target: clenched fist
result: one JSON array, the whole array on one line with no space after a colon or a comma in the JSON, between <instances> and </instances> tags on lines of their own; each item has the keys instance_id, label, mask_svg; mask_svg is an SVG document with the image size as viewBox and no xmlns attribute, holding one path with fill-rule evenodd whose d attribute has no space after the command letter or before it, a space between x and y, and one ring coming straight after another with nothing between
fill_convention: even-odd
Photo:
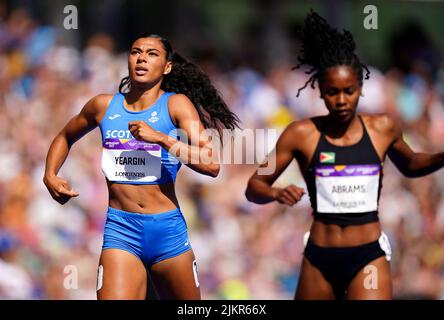
<instances>
[{"instance_id":1,"label":"clenched fist","mask_svg":"<svg viewBox=\"0 0 444 320\"><path fill-rule=\"evenodd\" d=\"M284 188L275 188L274 196L275 200L282 204L285 204L289 206L293 206L295 204L300 201L300 200L305 193L305 189L298 187L294 185L290 185Z\"/></svg>"},{"instance_id":2,"label":"clenched fist","mask_svg":"<svg viewBox=\"0 0 444 320\"><path fill-rule=\"evenodd\" d=\"M129 130L135 139L141 141L145 141L151 143L157 143L161 138L161 134L160 132L155 130L146 123L147 122L141 121L129 121L128 126Z\"/></svg>"},{"instance_id":3,"label":"clenched fist","mask_svg":"<svg viewBox=\"0 0 444 320\"><path fill-rule=\"evenodd\" d=\"M63 205L73 197L78 197L79 193L70 188L68 182L65 180L56 176L50 177L45 176L43 180L44 183L51 195L53 199Z\"/></svg>"}]
</instances>

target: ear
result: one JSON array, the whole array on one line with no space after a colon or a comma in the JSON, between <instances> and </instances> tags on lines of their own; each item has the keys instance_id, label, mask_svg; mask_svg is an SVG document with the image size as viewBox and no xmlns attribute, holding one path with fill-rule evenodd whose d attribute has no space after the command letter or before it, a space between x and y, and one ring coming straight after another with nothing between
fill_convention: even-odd
<instances>
[{"instance_id":1,"label":"ear","mask_svg":"<svg viewBox=\"0 0 444 320\"><path fill-rule=\"evenodd\" d=\"M170 61L168 61L165 67L164 74L165 75L171 72L172 68L172 62Z\"/></svg>"}]
</instances>

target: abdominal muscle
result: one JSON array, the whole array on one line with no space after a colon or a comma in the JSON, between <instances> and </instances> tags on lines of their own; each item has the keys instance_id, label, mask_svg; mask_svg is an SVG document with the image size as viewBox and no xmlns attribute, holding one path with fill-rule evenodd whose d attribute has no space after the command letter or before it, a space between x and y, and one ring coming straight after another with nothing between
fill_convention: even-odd
<instances>
[{"instance_id":1,"label":"abdominal muscle","mask_svg":"<svg viewBox=\"0 0 444 320\"><path fill-rule=\"evenodd\" d=\"M178 208L179 206L175 193L174 183L156 184L148 185L122 184L114 183L107 181L109 196L109 206L113 208L125 211L146 214L153 214L160 213Z\"/></svg>"},{"instance_id":2,"label":"abdominal muscle","mask_svg":"<svg viewBox=\"0 0 444 320\"><path fill-rule=\"evenodd\" d=\"M317 245L324 247L348 247L357 246L369 243L379 239L381 232L380 222L374 222L362 225L341 226L333 224L326 224L319 221L314 221L311 228L310 235L311 241Z\"/></svg>"}]
</instances>

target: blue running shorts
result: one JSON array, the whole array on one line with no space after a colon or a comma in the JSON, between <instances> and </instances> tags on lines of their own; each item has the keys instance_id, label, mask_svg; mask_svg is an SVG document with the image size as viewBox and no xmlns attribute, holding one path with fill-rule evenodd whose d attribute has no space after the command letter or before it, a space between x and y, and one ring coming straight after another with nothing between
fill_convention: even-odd
<instances>
[{"instance_id":1,"label":"blue running shorts","mask_svg":"<svg viewBox=\"0 0 444 320\"><path fill-rule=\"evenodd\" d=\"M105 224L102 250L114 248L124 250L133 254L137 257L146 265L150 266L163 260L177 256L191 249L191 245L188 238L187 225L183 215L179 208L161 213L153 214L145 214L129 212L109 207Z\"/></svg>"}]
</instances>

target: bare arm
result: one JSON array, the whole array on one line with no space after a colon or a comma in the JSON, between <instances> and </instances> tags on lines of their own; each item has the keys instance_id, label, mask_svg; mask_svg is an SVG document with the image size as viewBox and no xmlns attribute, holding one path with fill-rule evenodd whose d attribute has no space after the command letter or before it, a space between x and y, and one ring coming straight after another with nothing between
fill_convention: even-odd
<instances>
[{"instance_id":1,"label":"bare arm","mask_svg":"<svg viewBox=\"0 0 444 320\"><path fill-rule=\"evenodd\" d=\"M252 202L260 204L268 203L276 200L280 203L292 205L299 201L305 192L305 190L294 185L290 185L284 188L278 188L272 187L272 185L293 160L295 152L297 152L297 141L299 140L297 136L298 123L293 123L286 128L279 138L273 152L268 155L266 160L260 167L267 167L271 164L275 164L276 168L271 174L265 175L260 175L257 169L249 181L245 194L247 199Z\"/></svg>"},{"instance_id":2,"label":"bare arm","mask_svg":"<svg viewBox=\"0 0 444 320\"><path fill-rule=\"evenodd\" d=\"M188 138L188 142L183 142L173 138L165 134L155 130L143 121L133 121L129 123L129 130L136 139L159 144L182 162L195 171L207 175L214 177L218 175L220 168L219 161L213 157L213 145L208 137L202 134L204 128L201 122L198 114L192 102L184 95L180 94L176 94L170 98L170 110L172 118L175 120L178 128L182 130Z\"/></svg>"},{"instance_id":3,"label":"bare arm","mask_svg":"<svg viewBox=\"0 0 444 320\"><path fill-rule=\"evenodd\" d=\"M47 155L45 172L43 181L54 200L62 204L66 203L71 198L79 194L70 188L67 181L58 177L57 174L67 157L71 146L79 139L96 127L97 127L99 115L106 106L110 100L108 95L99 95L89 101L83 108L79 114L73 117L57 135L52 142Z\"/></svg>"},{"instance_id":4,"label":"bare arm","mask_svg":"<svg viewBox=\"0 0 444 320\"><path fill-rule=\"evenodd\" d=\"M403 139L402 132L398 124L396 124L394 120L388 121L389 130L393 136L393 141L388 150L387 153L389 157L402 174L408 177L419 177L424 176L438 170L444 166L444 153L442 152L434 154L419 153L412 150Z\"/></svg>"}]
</instances>

